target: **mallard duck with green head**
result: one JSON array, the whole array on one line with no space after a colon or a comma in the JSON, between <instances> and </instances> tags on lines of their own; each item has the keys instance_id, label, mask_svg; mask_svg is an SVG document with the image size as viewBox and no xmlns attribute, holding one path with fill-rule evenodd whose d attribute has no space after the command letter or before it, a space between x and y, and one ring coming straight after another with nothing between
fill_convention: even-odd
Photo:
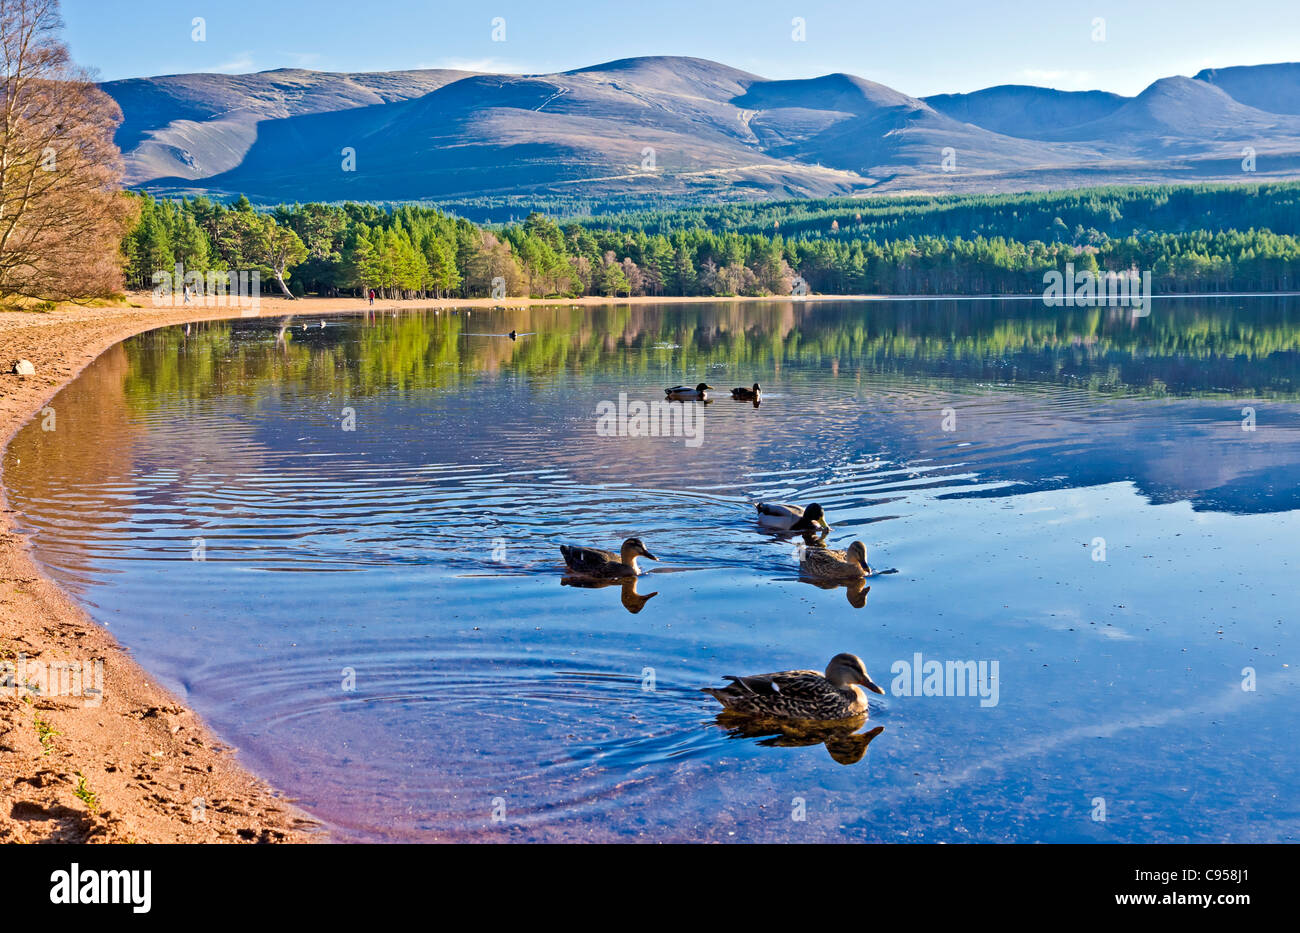
<instances>
[{"instance_id":1,"label":"mallard duck with green head","mask_svg":"<svg viewBox=\"0 0 1300 933\"><path fill-rule=\"evenodd\" d=\"M598 549L561 544L560 549L569 570L575 575L599 579L612 579L637 576L640 571L636 561L638 557L643 556L650 560L658 560L636 536L624 540L618 554Z\"/></svg>"},{"instance_id":2,"label":"mallard duck with green head","mask_svg":"<svg viewBox=\"0 0 1300 933\"><path fill-rule=\"evenodd\" d=\"M731 390L732 399L756 402L761 401L761 387L756 381L751 388L738 387Z\"/></svg>"},{"instance_id":3,"label":"mallard duck with green head","mask_svg":"<svg viewBox=\"0 0 1300 933\"><path fill-rule=\"evenodd\" d=\"M861 659L851 653L841 653L832 658L824 674L809 670L795 670L740 677L726 676L731 684L722 688L702 688L730 712L750 716L789 720L832 721L865 716L868 711L867 697L862 688L883 695L885 691L871 680Z\"/></svg>"},{"instance_id":4,"label":"mallard duck with green head","mask_svg":"<svg viewBox=\"0 0 1300 933\"><path fill-rule=\"evenodd\" d=\"M667 388L664 390L668 399L673 400L707 400L707 391L714 388L706 383L702 382L693 387L681 385Z\"/></svg>"},{"instance_id":5,"label":"mallard duck with green head","mask_svg":"<svg viewBox=\"0 0 1300 933\"><path fill-rule=\"evenodd\" d=\"M795 505L759 502L755 505L759 524L764 527L785 532L805 532L819 527L826 531L830 530L822 507L816 503L811 503L806 509Z\"/></svg>"}]
</instances>

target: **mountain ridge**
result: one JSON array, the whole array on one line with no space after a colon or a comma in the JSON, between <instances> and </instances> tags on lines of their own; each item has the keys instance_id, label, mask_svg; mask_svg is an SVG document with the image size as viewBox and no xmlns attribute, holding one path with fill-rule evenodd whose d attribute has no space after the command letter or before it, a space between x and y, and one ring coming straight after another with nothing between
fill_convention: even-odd
<instances>
[{"instance_id":1,"label":"mountain ridge","mask_svg":"<svg viewBox=\"0 0 1300 933\"><path fill-rule=\"evenodd\" d=\"M255 201L318 200L428 201L498 197L601 196L662 202L841 195L891 191L1010 191L1116 183L1273 180L1300 177L1300 63L1232 67L1158 79L1136 96L1013 85L919 98L848 72L776 81L708 59L644 55L549 74L514 75L443 69L347 73L288 68L244 75L188 74L108 81L101 86L124 110L117 140L124 153L128 185L161 194L247 195ZM1254 176L1242 172L1245 148L1257 154Z\"/></svg>"}]
</instances>

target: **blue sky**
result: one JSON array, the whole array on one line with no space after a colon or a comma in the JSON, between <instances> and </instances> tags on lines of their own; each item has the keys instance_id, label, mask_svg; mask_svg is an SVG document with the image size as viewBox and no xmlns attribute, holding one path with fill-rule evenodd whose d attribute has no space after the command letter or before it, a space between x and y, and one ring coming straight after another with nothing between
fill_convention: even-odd
<instances>
[{"instance_id":1,"label":"blue sky","mask_svg":"<svg viewBox=\"0 0 1300 933\"><path fill-rule=\"evenodd\" d=\"M830 2L807 0L622 0L441 2L425 0L63 0L68 42L78 63L98 69L102 79L197 71L249 72L287 66L337 71L369 71L424 67L452 67L520 73L543 73L636 55L677 54L710 58L769 77L805 77L837 71L851 72L917 96L1008 83L1038 84L1072 90L1098 88L1132 95L1157 78L1212 67L1300 60L1300 3L1295 0L1081 0L937 0ZM505 19L505 41L492 41L492 18ZM194 17L205 19L206 41L192 41ZM792 40L794 17L805 21L805 41ZM1104 19L1105 40L1093 41L1096 18Z\"/></svg>"}]
</instances>

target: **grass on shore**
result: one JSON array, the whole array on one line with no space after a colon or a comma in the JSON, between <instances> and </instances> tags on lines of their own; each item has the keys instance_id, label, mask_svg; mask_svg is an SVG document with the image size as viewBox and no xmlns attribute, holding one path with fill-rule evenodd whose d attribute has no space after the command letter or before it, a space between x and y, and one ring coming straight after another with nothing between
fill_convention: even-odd
<instances>
[{"instance_id":1,"label":"grass on shore","mask_svg":"<svg viewBox=\"0 0 1300 933\"><path fill-rule=\"evenodd\" d=\"M52 725L38 714L34 716L34 725L38 735L38 739L44 750L43 755L48 755L54 750L53 741L55 736L61 735L61 733L55 730Z\"/></svg>"},{"instance_id":2,"label":"grass on shore","mask_svg":"<svg viewBox=\"0 0 1300 933\"><path fill-rule=\"evenodd\" d=\"M0 312L32 312L45 313L93 308L133 307L124 294L81 301L63 301L43 300L15 295L0 295Z\"/></svg>"},{"instance_id":3,"label":"grass on shore","mask_svg":"<svg viewBox=\"0 0 1300 933\"><path fill-rule=\"evenodd\" d=\"M78 779L77 785L74 791L74 795L84 803L91 814L96 814L98 811L98 800L97 796L89 787L86 779L80 770L75 772Z\"/></svg>"}]
</instances>

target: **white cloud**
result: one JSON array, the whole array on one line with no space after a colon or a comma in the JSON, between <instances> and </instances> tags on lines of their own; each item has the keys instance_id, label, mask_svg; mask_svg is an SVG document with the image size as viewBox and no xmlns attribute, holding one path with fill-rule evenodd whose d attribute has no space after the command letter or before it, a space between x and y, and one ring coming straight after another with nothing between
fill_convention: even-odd
<instances>
[{"instance_id":1,"label":"white cloud","mask_svg":"<svg viewBox=\"0 0 1300 933\"><path fill-rule=\"evenodd\" d=\"M234 58L215 67L214 72L242 73L251 72L254 68L254 60L250 51L243 51L236 54Z\"/></svg>"},{"instance_id":2,"label":"white cloud","mask_svg":"<svg viewBox=\"0 0 1300 933\"><path fill-rule=\"evenodd\" d=\"M314 52L283 52L281 54L288 58L297 67L306 68L318 62L321 58L320 53Z\"/></svg>"},{"instance_id":3,"label":"white cloud","mask_svg":"<svg viewBox=\"0 0 1300 933\"><path fill-rule=\"evenodd\" d=\"M423 62L413 66L417 69L446 69L501 74L519 74L536 73L519 65L509 62L491 58L475 59L465 59L452 58L442 59L432 62Z\"/></svg>"},{"instance_id":4,"label":"white cloud","mask_svg":"<svg viewBox=\"0 0 1300 933\"><path fill-rule=\"evenodd\" d=\"M1097 87L1097 81L1095 76L1092 72L1077 70L1056 70L1034 69L1023 69L1020 73L1021 77L1032 84L1052 87L1065 90L1089 90Z\"/></svg>"}]
</instances>

